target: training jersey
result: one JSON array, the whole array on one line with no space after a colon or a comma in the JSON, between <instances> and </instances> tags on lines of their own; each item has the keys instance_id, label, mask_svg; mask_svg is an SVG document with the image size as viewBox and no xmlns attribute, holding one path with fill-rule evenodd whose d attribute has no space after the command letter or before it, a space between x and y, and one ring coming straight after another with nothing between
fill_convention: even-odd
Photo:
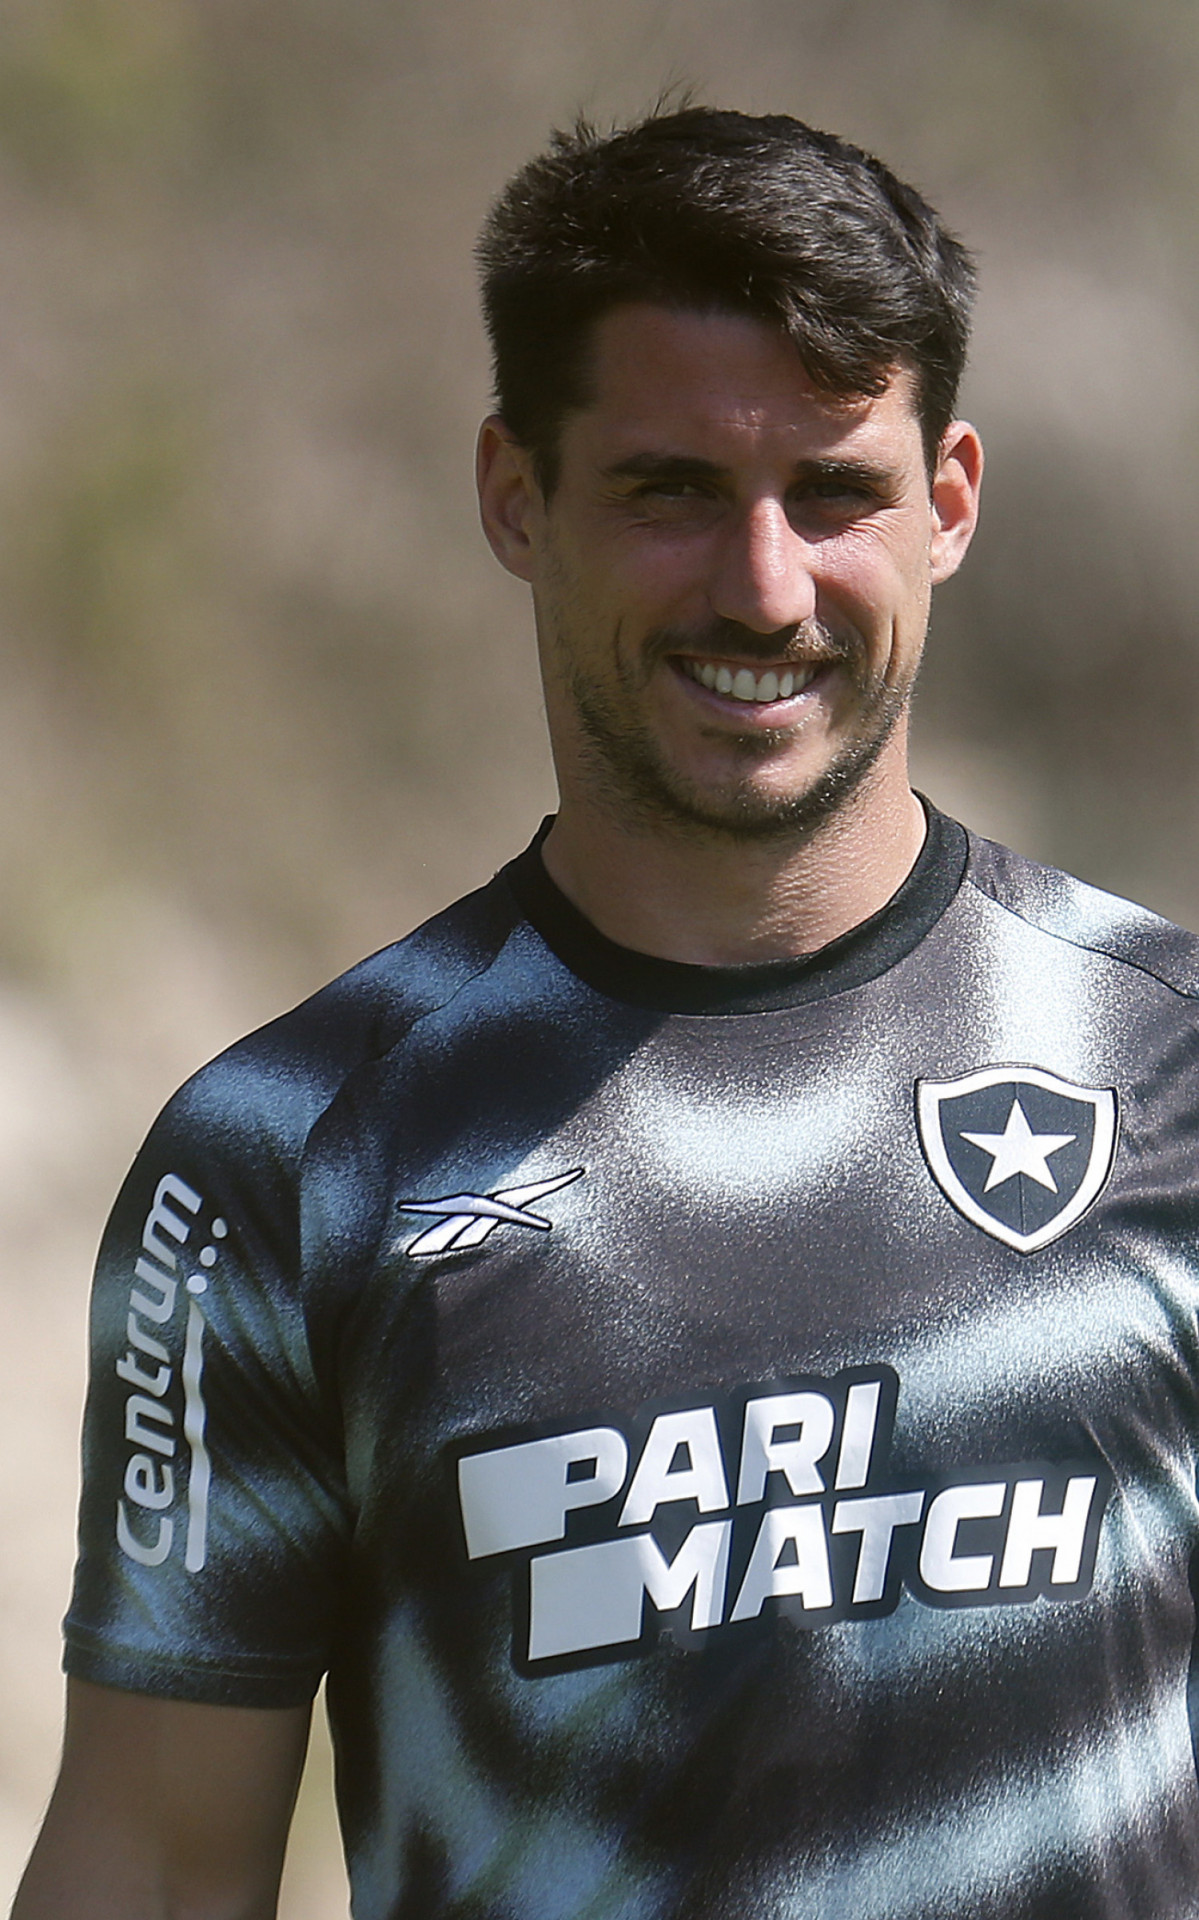
<instances>
[{"instance_id":1,"label":"training jersey","mask_svg":"<svg viewBox=\"0 0 1199 1920\"><path fill-rule=\"evenodd\" d=\"M807 960L711 970L632 953L601 936L556 889L535 845L486 886L206 1066L171 1102L135 1161L105 1234L96 1282L78 1575L67 1627L67 1670L94 1682L173 1698L267 1708L305 1703L325 1675L356 1920L1178 1920L1199 1914L1199 1804L1187 1698L1196 1631L1199 1242L1199 946L1158 918L983 841L934 812L917 866L882 912Z\"/></svg>"}]
</instances>

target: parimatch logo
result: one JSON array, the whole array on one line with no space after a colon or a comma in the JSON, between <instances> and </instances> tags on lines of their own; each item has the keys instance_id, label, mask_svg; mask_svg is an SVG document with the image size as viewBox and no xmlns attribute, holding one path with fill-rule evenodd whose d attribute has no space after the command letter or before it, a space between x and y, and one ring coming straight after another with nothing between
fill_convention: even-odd
<instances>
[{"instance_id":1,"label":"parimatch logo","mask_svg":"<svg viewBox=\"0 0 1199 1920\"><path fill-rule=\"evenodd\" d=\"M757 1385L706 1403L647 1407L633 1420L472 1443L456 1453L456 1478L467 1558L482 1567L511 1566L514 1611L513 1660L522 1673L550 1672L631 1657L650 1648L663 1631L685 1645L754 1632L778 1614L805 1628L890 1613L905 1589L925 1605L946 1608L1083 1597L1090 1589L1110 1476L1100 1462L987 1466L905 1482L890 1478L888 1456L899 1387L894 1371L879 1367Z\"/></svg>"}]
</instances>

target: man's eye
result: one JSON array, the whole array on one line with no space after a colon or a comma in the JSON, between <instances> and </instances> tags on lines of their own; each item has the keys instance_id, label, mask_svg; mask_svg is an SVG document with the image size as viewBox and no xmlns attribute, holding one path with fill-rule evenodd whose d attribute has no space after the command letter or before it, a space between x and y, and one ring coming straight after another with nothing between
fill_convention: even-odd
<instances>
[{"instance_id":1,"label":"man's eye","mask_svg":"<svg viewBox=\"0 0 1199 1920\"><path fill-rule=\"evenodd\" d=\"M801 512L805 509L850 516L859 515L868 511L877 504L877 496L868 486L850 481L831 480L813 483L799 491L795 497L795 505Z\"/></svg>"},{"instance_id":2,"label":"man's eye","mask_svg":"<svg viewBox=\"0 0 1199 1920\"><path fill-rule=\"evenodd\" d=\"M640 497L652 499L685 500L703 497L703 489L694 482L683 480L663 480L647 483L640 491Z\"/></svg>"},{"instance_id":3,"label":"man's eye","mask_svg":"<svg viewBox=\"0 0 1199 1920\"><path fill-rule=\"evenodd\" d=\"M815 485L811 490L814 496L823 500L837 500L868 501L873 497L869 489L860 483L830 480Z\"/></svg>"}]
</instances>

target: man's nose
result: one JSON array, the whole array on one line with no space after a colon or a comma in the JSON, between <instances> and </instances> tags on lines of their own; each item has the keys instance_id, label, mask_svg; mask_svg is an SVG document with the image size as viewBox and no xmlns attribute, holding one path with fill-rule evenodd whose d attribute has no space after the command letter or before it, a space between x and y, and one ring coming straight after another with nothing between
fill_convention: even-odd
<instances>
[{"instance_id":1,"label":"man's nose","mask_svg":"<svg viewBox=\"0 0 1199 1920\"><path fill-rule=\"evenodd\" d=\"M781 501L765 499L753 502L726 527L710 581L709 594L714 613L765 635L795 625L815 616L816 592L813 570L813 550L791 524Z\"/></svg>"}]
</instances>

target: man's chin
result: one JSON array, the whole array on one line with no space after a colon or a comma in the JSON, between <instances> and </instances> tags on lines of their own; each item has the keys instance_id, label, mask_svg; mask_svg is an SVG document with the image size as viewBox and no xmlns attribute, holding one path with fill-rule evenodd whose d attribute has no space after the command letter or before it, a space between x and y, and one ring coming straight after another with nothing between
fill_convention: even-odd
<instances>
[{"instance_id":1,"label":"man's chin","mask_svg":"<svg viewBox=\"0 0 1199 1920\"><path fill-rule=\"evenodd\" d=\"M616 728L603 707L590 701L576 688L577 707L598 793L602 793L613 810L647 828L671 828L697 836L749 844L800 840L818 829L851 799L878 761L906 707L907 693L877 689L856 739L842 740L828 765L806 776L797 767L792 778L780 759L780 735L745 741L737 764L701 779L670 763L647 733Z\"/></svg>"},{"instance_id":2,"label":"man's chin","mask_svg":"<svg viewBox=\"0 0 1199 1920\"><path fill-rule=\"evenodd\" d=\"M636 784L642 817L697 834L749 844L802 840L824 825L848 803L875 767L894 730L901 707L883 725L856 742L843 746L836 758L821 771L784 782L780 769L748 768L726 783L706 784L688 779L665 765L642 764Z\"/></svg>"},{"instance_id":3,"label":"man's chin","mask_svg":"<svg viewBox=\"0 0 1199 1920\"><path fill-rule=\"evenodd\" d=\"M750 784L719 792L665 781L656 796L644 795L646 810L657 821L702 834L745 843L802 840L836 813L860 783L866 769L851 778L849 770L838 768L797 790L781 793L763 790Z\"/></svg>"}]
</instances>

